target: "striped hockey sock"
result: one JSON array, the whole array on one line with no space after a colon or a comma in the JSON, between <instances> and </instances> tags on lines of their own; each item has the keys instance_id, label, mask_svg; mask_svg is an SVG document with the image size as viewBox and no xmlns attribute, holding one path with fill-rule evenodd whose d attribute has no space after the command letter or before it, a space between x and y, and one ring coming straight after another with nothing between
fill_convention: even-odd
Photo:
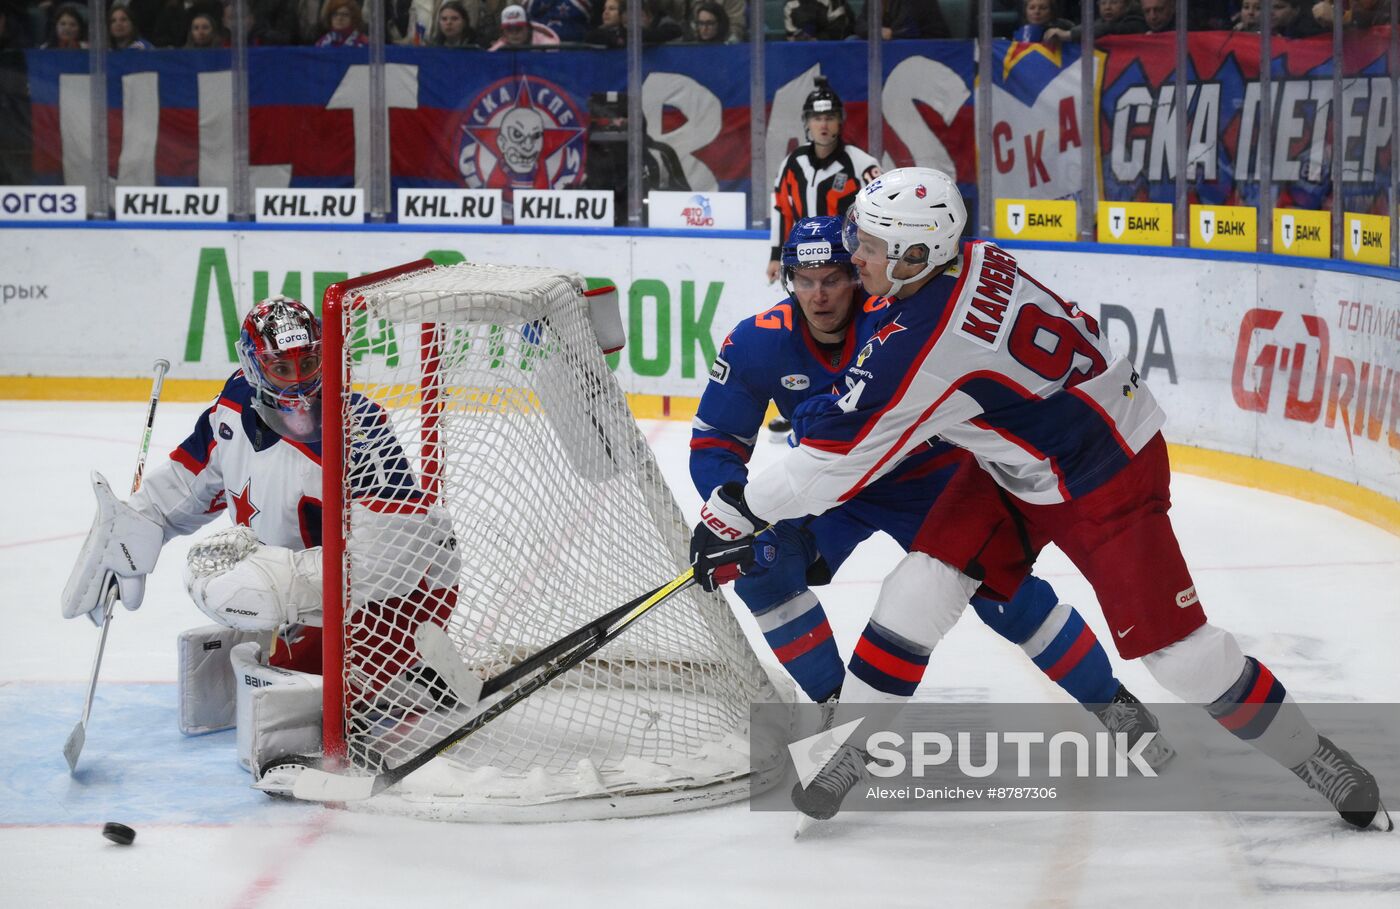
<instances>
[{"instance_id":1,"label":"striped hockey sock","mask_svg":"<svg viewBox=\"0 0 1400 909\"><path fill-rule=\"evenodd\" d=\"M900 698L912 696L923 676L930 658L931 650L907 639L879 625L871 619L856 646L849 667L852 675L880 694Z\"/></svg>"},{"instance_id":2,"label":"striped hockey sock","mask_svg":"<svg viewBox=\"0 0 1400 909\"><path fill-rule=\"evenodd\" d=\"M1240 739L1247 742L1288 768L1297 767L1309 758L1318 747L1318 734L1279 681L1266 666L1248 655L1245 667L1237 681L1219 698L1206 708L1219 723Z\"/></svg>"},{"instance_id":3,"label":"striped hockey sock","mask_svg":"<svg viewBox=\"0 0 1400 909\"><path fill-rule=\"evenodd\" d=\"M791 677L814 702L824 701L841 686L844 678L844 666L830 627L820 602L811 590L805 590L796 596L755 616L766 641Z\"/></svg>"},{"instance_id":4,"label":"striped hockey sock","mask_svg":"<svg viewBox=\"0 0 1400 909\"><path fill-rule=\"evenodd\" d=\"M1097 637L1077 610L1068 604L1061 603L1056 605L1040 626L1021 646L1036 665L1073 698L1083 704L1105 704L1112 701L1120 684L1113 672L1108 657Z\"/></svg>"}]
</instances>

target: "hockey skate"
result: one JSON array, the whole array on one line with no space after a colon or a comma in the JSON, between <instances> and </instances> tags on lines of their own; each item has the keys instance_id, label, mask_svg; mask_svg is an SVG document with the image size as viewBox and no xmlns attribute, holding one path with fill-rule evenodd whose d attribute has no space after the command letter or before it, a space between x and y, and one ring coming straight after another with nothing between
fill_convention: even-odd
<instances>
[{"instance_id":1,"label":"hockey skate","mask_svg":"<svg viewBox=\"0 0 1400 909\"><path fill-rule=\"evenodd\" d=\"M867 754L850 745L842 745L805 787L799 782L792 790L792 800L795 807L807 817L817 820L828 820L837 814L845 797L867 774L866 764Z\"/></svg>"},{"instance_id":2,"label":"hockey skate","mask_svg":"<svg viewBox=\"0 0 1400 909\"><path fill-rule=\"evenodd\" d=\"M1093 711L1107 730L1112 734L1126 733L1129 743L1150 732L1157 733L1149 745L1141 751L1141 758L1155 771L1161 769L1175 757L1175 751L1162 735L1156 717L1121 683L1111 702Z\"/></svg>"},{"instance_id":3,"label":"hockey skate","mask_svg":"<svg viewBox=\"0 0 1400 909\"><path fill-rule=\"evenodd\" d=\"M1375 828L1387 832L1394 829L1391 818L1381 802L1376 779L1347 752L1339 748L1328 738L1319 736L1318 748L1306 762L1290 769L1308 786L1325 797L1336 809L1344 821L1360 829Z\"/></svg>"}]
</instances>

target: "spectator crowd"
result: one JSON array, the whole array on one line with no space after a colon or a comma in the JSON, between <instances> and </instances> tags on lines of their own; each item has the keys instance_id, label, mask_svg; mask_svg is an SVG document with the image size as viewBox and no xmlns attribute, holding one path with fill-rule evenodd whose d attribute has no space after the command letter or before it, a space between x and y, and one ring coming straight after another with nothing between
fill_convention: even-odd
<instances>
[{"instance_id":1,"label":"spectator crowd","mask_svg":"<svg viewBox=\"0 0 1400 909\"><path fill-rule=\"evenodd\" d=\"M383 0L386 40L395 44L491 50L568 45L620 48L626 45L628 34L628 0ZM748 40L751 14L760 16L768 38L795 41L863 40L868 36L869 0L640 0L643 43L734 43ZM108 46L113 50L229 47L235 19L233 0L115 0L107 7ZM1339 9L1344 27L1366 28L1389 23L1389 0L1188 0L1188 30L1259 31L1266 7L1274 35L1302 39L1331 30ZM320 47L367 46L369 28L361 0L246 0L243 19L248 45L312 45ZM86 49L91 26L86 2L0 0L0 51L29 48ZM995 33L1015 40L1053 44L1081 41L1080 4L1074 0L992 0ZM1096 0L1096 15L1088 25L1094 39L1119 34L1150 34L1175 30L1176 0ZM880 0L880 33L885 40L964 37L951 28L939 0ZM942 0L960 21L976 32L977 0Z\"/></svg>"},{"instance_id":2,"label":"spectator crowd","mask_svg":"<svg viewBox=\"0 0 1400 909\"><path fill-rule=\"evenodd\" d=\"M1286 38L1307 38L1331 31L1335 12L1332 0L1188 0L1186 28L1190 31L1224 31L1257 32L1261 30L1265 5L1268 9L1272 34ZM1177 0L1096 0L1096 17L1089 25L1093 40L1114 35L1163 33L1176 31ZM1020 14L1016 40L1053 44L1081 41L1084 25L1076 22L1079 3L1061 12L1060 0L1020 0ZM1366 28L1389 23L1389 0L1340 0L1344 27Z\"/></svg>"},{"instance_id":3,"label":"spectator crowd","mask_svg":"<svg viewBox=\"0 0 1400 909\"><path fill-rule=\"evenodd\" d=\"M531 46L587 45L615 48L626 45L628 0L384 0L385 37L390 43L490 50ZM749 41L750 5L768 37L797 41L841 41L867 35L864 0L814 0L666 0L640 0L642 42L731 43ZM226 48L231 45L235 18L233 0L113 0L108 7L108 46L113 50L145 50L159 48ZM362 0L245 0L244 23L249 45L314 45L323 48L352 48L367 45L369 28ZM91 26L87 2L68 0L0 0L0 49L87 49ZM884 38L950 38L937 0L884 0L881 25Z\"/></svg>"}]
</instances>

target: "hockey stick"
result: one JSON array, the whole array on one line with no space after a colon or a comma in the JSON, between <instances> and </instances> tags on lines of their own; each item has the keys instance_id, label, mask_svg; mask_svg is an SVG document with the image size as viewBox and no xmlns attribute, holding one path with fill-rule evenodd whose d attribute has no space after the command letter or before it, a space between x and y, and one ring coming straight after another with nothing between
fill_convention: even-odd
<instances>
[{"instance_id":1,"label":"hockey stick","mask_svg":"<svg viewBox=\"0 0 1400 909\"><path fill-rule=\"evenodd\" d=\"M86 729L90 716L104 651L118 596L117 582L114 576L109 578L104 594L99 642L95 655L81 719L67 738L63 750L71 774L75 772L78 760L85 742ZM157 359L154 364L155 374L131 489L132 494L136 493L141 485L152 433L155 415L165 376L170 368L169 360ZM98 622L94 610L88 614L94 623Z\"/></svg>"},{"instance_id":2,"label":"hockey stick","mask_svg":"<svg viewBox=\"0 0 1400 909\"><path fill-rule=\"evenodd\" d=\"M424 663L441 677L460 704L469 707L517 682L547 663L602 632L646 600L660 593L672 582L668 582L599 617L568 634L506 670L486 680L480 679L463 660L443 628L430 622L423 623L414 634L418 652Z\"/></svg>"},{"instance_id":3,"label":"hockey stick","mask_svg":"<svg viewBox=\"0 0 1400 909\"><path fill-rule=\"evenodd\" d=\"M373 776L349 776L308 767L299 773L293 787L293 795L300 799L325 802L346 802L366 799L391 787L445 751L471 735L605 646L653 608L695 583L693 568L686 571L658 589L621 615L615 622L600 626L597 621L568 636L580 635L581 644L549 663L536 675L407 762ZM482 690L499 691L502 685L498 680L513 673L517 679L523 675L514 668L486 682ZM532 657L528 662L537 667L541 664ZM560 646L558 642L546 650Z\"/></svg>"}]
</instances>

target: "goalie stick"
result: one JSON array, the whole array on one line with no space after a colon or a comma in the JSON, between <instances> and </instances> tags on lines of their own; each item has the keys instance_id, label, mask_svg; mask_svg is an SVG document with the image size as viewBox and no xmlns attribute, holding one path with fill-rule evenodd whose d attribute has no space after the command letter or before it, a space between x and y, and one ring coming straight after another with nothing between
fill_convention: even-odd
<instances>
[{"instance_id":1,"label":"goalie stick","mask_svg":"<svg viewBox=\"0 0 1400 909\"><path fill-rule=\"evenodd\" d=\"M482 684L481 697L492 695L536 669L540 671L499 700L472 717L461 726L404 763L373 776L349 776L309 767L298 774L292 789L293 795L300 799L325 802L346 802L366 799L395 785L445 751L471 735L602 648L652 609L695 583L693 569L688 569L667 584L571 633L515 667ZM578 642L570 651L570 642Z\"/></svg>"},{"instance_id":2,"label":"goalie stick","mask_svg":"<svg viewBox=\"0 0 1400 909\"><path fill-rule=\"evenodd\" d=\"M117 580L113 577L106 588L100 623L101 630L81 719L75 726L64 744L63 753L72 775L76 770L77 763L85 742L86 729L90 716L101 664L118 594ZM154 364L155 373L141 442L132 484L131 493L135 494L141 486L146 458L149 449L155 415L165 376L170 368L169 360L157 359ZM98 622L95 610L88 615L94 623Z\"/></svg>"}]
</instances>

